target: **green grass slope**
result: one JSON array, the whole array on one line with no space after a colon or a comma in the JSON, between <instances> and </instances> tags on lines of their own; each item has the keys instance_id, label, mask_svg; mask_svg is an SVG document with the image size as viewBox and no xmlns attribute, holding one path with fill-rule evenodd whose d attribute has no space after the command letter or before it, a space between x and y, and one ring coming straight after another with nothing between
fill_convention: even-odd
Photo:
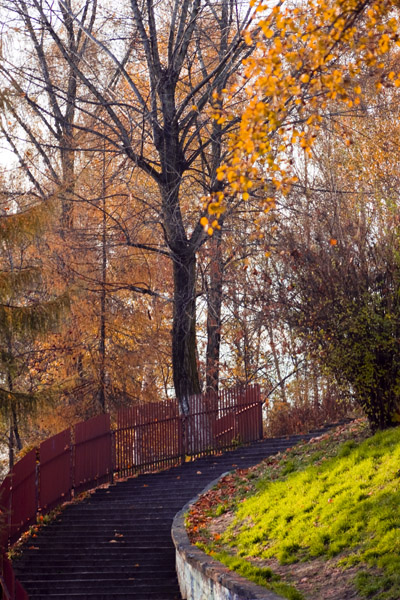
<instances>
[{"instance_id":1,"label":"green grass slope","mask_svg":"<svg viewBox=\"0 0 400 600\"><path fill-rule=\"evenodd\" d=\"M374 600L400 600L400 427L370 436L364 422L357 422L295 448L254 468L229 475L199 501L187 517L188 531L192 541L226 565L259 584L266 585L291 600L333 598L370 598Z\"/></svg>"}]
</instances>

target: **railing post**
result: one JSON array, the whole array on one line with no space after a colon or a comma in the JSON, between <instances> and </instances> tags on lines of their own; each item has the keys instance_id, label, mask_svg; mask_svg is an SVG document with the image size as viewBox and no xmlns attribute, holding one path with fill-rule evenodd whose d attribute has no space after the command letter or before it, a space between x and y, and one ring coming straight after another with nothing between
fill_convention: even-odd
<instances>
[{"instance_id":1,"label":"railing post","mask_svg":"<svg viewBox=\"0 0 400 600\"><path fill-rule=\"evenodd\" d=\"M179 445L181 457L181 463L183 464L185 461L186 452L185 451L185 416L182 414L180 414L178 423L179 423L178 427Z\"/></svg>"},{"instance_id":2,"label":"railing post","mask_svg":"<svg viewBox=\"0 0 400 600\"><path fill-rule=\"evenodd\" d=\"M261 396L259 383L255 385L255 390L256 400L258 404L259 432L259 439L262 440L264 436L263 421L263 402Z\"/></svg>"},{"instance_id":3,"label":"railing post","mask_svg":"<svg viewBox=\"0 0 400 600\"><path fill-rule=\"evenodd\" d=\"M110 442L111 462L111 484L113 484L115 480L116 462L116 433L114 430L110 429L110 434L111 438Z\"/></svg>"}]
</instances>

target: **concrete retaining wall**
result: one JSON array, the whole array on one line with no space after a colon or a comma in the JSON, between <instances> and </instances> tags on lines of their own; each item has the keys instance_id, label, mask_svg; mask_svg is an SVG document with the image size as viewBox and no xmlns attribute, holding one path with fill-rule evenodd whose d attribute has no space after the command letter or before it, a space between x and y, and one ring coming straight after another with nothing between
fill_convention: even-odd
<instances>
[{"instance_id":1,"label":"concrete retaining wall","mask_svg":"<svg viewBox=\"0 0 400 600\"><path fill-rule=\"evenodd\" d=\"M181 593L184 600L283 600L282 597L241 577L191 544L187 535L184 521L184 517L191 505L198 500L201 494L188 503L174 518L172 529L172 536L176 550L176 568ZM218 480L214 480L202 493L204 493L216 484Z\"/></svg>"}]
</instances>

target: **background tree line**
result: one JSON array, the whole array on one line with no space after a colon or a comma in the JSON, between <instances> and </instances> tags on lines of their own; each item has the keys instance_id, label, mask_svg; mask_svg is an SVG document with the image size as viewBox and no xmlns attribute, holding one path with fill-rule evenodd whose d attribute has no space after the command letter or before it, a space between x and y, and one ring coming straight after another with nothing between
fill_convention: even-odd
<instances>
[{"instance_id":1,"label":"background tree line","mask_svg":"<svg viewBox=\"0 0 400 600\"><path fill-rule=\"evenodd\" d=\"M2 0L1 133L6 152L1 183L1 294L5 312L1 318L2 356L1 390L5 440L10 449L58 430L68 423L132 402L177 396L185 412L188 395L223 385L259 382L270 402L270 421L276 428L304 426L304 420L339 415L338 397L355 397L377 426L385 426L398 415L397 370L397 86L397 52L391 43L382 49L382 35L394 40L391 16L379 3L345 3L329 14L336 24L343 14L367 29L370 9L391 31L380 29L372 52L385 67L365 61L350 86L343 75L343 98L312 89L307 69L320 70L325 86L355 49L343 23L326 72L308 64L306 21L338 6L335 2L310 4L290 19L284 6L262 12L240 0L165 0L159 2L76 0L40 1ZM293 81L280 77L287 89L285 121L278 99L266 86L278 79L271 68L278 44ZM294 52L303 62L293 70L293 49L284 40L299 40ZM326 98L318 116L313 98ZM279 107L279 126L272 128Z\"/></svg>"}]
</instances>

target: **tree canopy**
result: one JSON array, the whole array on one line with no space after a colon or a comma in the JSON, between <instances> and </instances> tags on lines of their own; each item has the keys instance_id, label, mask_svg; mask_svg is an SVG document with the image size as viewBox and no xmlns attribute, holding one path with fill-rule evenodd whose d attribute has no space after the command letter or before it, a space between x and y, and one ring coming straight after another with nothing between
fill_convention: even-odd
<instances>
[{"instance_id":1,"label":"tree canopy","mask_svg":"<svg viewBox=\"0 0 400 600\"><path fill-rule=\"evenodd\" d=\"M176 395L184 412L189 395L231 384L261 382L271 410L306 405L315 413L332 414L333 398L355 398L376 428L398 421L397 347L398 329L398 97L400 85L398 2L339 0L303 2L247 2L240 0L169 0L142 2L123 0L116 6L106 0L1 0L1 138L9 159L4 171L0 211L1 273L0 337L6 365L8 331L16 344L27 344L36 358L25 365L18 381L21 392L59 388L59 400L44 416L27 424L26 439L58 430L67 422L135 402ZM55 329L45 307L67 298L70 309ZM30 313L29 334L23 312Z\"/></svg>"}]
</instances>

